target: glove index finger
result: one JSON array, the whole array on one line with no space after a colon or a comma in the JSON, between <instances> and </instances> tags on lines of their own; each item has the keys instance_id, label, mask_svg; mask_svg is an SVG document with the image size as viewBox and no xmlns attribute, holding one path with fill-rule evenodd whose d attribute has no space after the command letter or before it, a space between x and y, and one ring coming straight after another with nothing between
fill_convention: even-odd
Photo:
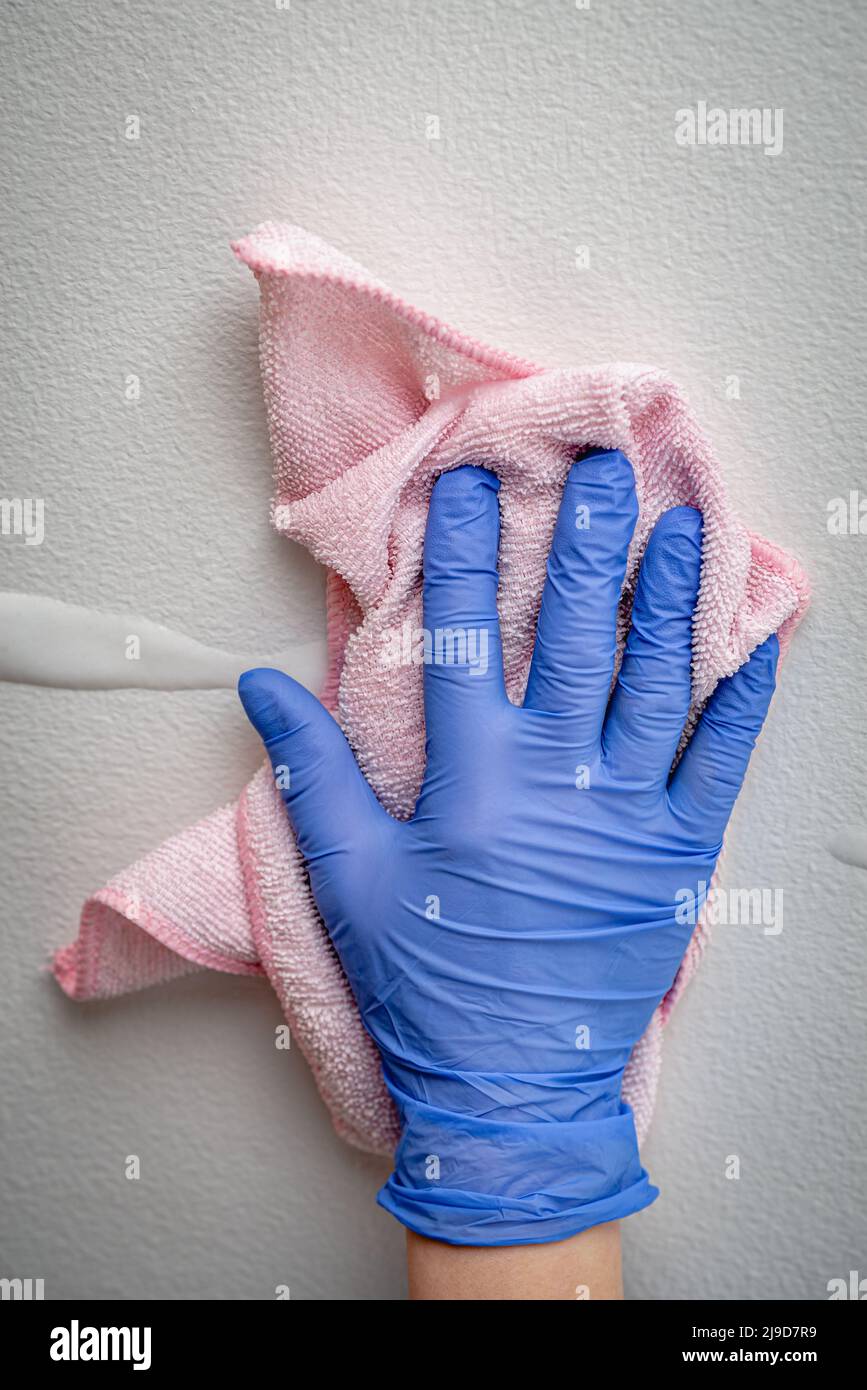
<instances>
[{"instance_id":1,"label":"glove index finger","mask_svg":"<svg viewBox=\"0 0 867 1390\"><path fill-rule=\"evenodd\" d=\"M499 510L498 501L499 480L492 472L477 466L463 466L439 476L432 489L424 549L424 627L425 707L429 736L435 736L441 719L449 725L456 715L484 692L504 692L497 599L498 581Z\"/></svg>"}]
</instances>

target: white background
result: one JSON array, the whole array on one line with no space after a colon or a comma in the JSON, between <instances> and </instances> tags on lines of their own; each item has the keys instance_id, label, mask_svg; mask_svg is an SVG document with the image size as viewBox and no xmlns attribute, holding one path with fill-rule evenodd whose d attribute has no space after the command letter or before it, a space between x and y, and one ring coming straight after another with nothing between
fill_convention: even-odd
<instances>
[{"instance_id":1,"label":"white background","mask_svg":"<svg viewBox=\"0 0 867 1390\"><path fill-rule=\"evenodd\" d=\"M724 927L668 1034L660 1104L644 1160L664 1195L624 1229L630 1298L824 1298L829 1278L867 1269L863 1191L865 1007L864 869L837 863L828 847L844 827L864 827L865 536L829 536L827 501L865 486L864 354L856 307L862 284L863 45L855 3L592 0L584 12L568 0L320 3L231 0L5 4L1 7L7 185L0 206L5 264L1 494L46 499L44 544L0 537L0 587L151 618L228 651L271 652L322 628L322 577L309 558L268 531L269 461L256 357L256 286L227 243L265 218L292 220L334 242L415 303L490 342L555 366L621 358L656 363L680 381L716 445L732 496L747 523L799 554L815 584L815 605L797 640L730 834L725 884L784 891L784 931ZM232 693L70 692L2 685L2 1276L45 1278L47 1297L272 1299L279 1283L301 1299L402 1299L402 1232L372 1201L385 1169L336 1139L301 1054L274 1051L277 1002L264 982L208 974L101 1005L71 1005L44 971L51 950L74 936L81 899L129 861L235 794L261 757ZM679 148L674 112L698 102L784 109L783 153L773 159L757 148ZM127 373L142 377L141 401L124 400ZM124 1179L126 1155L141 1156L141 1181ZM441 140L425 140L426 115L440 116ZM123 138L127 115L141 117L140 140ZM740 1156L740 1180L725 1180L726 1156ZM740 377L740 399L725 398L728 376ZM576 268L576 246L589 247L589 268Z\"/></svg>"}]
</instances>

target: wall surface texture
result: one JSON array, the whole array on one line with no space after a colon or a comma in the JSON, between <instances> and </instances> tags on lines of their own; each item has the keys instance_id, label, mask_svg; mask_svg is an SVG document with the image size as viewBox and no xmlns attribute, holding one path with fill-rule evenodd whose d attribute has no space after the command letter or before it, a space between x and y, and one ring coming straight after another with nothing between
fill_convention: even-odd
<instances>
[{"instance_id":1,"label":"wall surface texture","mask_svg":"<svg viewBox=\"0 0 867 1390\"><path fill-rule=\"evenodd\" d=\"M784 930L723 926L668 1034L661 1100L644 1158L663 1196L625 1228L627 1294L633 1298L827 1298L827 1280L867 1266L863 1193L867 838L863 688L867 535L829 533L828 502L865 486L864 338L855 309L862 273L863 40L855 1L532 0L367 1L2 1L0 56L4 99L2 496L45 499L44 543L0 536L0 588L148 618L226 652L272 653L322 632L324 587L316 565L268 530L269 461L256 353L256 286L227 243L265 218L296 221L347 251L414 302L488 341L555 366L618 358L656 363L680 381L716 446L732 496L747 523L800 555L814 580L815 604L797 639L729 837L723 884L783 892ZM44 1278L47 1298L270 1299L282 1283L299 1299L402 1299L402 1232L372 1201L384 1168L336 1139L301 1054L274 1049L278 1004L264 981L206 974L94 1007L68 1003L45 970L50 951L73 937L81 899L134 857L233 796L261 759L232 691L81 691L2 683L2 1180L0 1276ZM702 103L783 111L782 148L678 145L675 112ZM123 1174L131 1154L141 1157L140 1181ZM125 398L128 376L140 377L140 399Z\"/></svg>"}]
</instances>

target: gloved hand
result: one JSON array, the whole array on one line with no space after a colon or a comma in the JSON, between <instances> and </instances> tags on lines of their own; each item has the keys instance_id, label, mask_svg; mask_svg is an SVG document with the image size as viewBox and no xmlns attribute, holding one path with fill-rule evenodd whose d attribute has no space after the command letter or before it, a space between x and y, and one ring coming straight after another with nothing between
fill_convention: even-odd
<instances>
[{"instance_id":1,"label":"gloved hand","mask_svg":"<svg viewBox=\"0 0 867 1390\"><path fill-rule=\"evenodd\" d=\"M701 516L686 506L665 513L652 533L640 571L626 652L612 695L616 615L637 508L631 464L618 452L596 452L572 466L553 540L525 702L511 705L504 690L497 613L498 481L484 469L463 466L440 477L433 488L424 553L424 619L432 647L424 671L428 766L415 814L406 824L388 817L361 774L340 728L312 695L285 675L266 669L246 672L238 685L241 698L276 767L289 766L292 782L284 797L320 910L381 1059L403 1126L393 1174L379 1195L379 1202L415 1232L455 1244L506 1245L557 1240L642 1209L657 1195L640 1163L631 1110L621 1099L621 1079L631 1051L674 979L693 927L676 909L689 889L700 906L720 850L722 836L773 691L778 642L772 636L712 697L673 777L669 775L690 703L691 625L701 563Z\"/></svg>"}]
</instances>

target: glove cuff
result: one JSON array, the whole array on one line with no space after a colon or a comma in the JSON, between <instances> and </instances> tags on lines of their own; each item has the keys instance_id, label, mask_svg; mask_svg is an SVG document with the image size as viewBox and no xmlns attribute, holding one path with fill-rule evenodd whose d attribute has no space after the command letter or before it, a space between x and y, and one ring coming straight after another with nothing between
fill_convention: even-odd
<instances>
[{"instance_id":1,"label":"glove cuff","mask_svg":"<svg viewBox=\"0 0 867 1390\"><path fill-rule=\"evenodd\" d=\"M649 1205L658 1194L641 1165L631 1108L621 1101L618 1113L599 1120L507 1123L447 1112L402 1095L396 1095L404 1127L396 1153L395 1170L377 1197L378 1203L416 1233L454 1245L499 1246L541 1243L565 1239L590 1227L630 1215Z\"/></svg>"}]
</instances>

